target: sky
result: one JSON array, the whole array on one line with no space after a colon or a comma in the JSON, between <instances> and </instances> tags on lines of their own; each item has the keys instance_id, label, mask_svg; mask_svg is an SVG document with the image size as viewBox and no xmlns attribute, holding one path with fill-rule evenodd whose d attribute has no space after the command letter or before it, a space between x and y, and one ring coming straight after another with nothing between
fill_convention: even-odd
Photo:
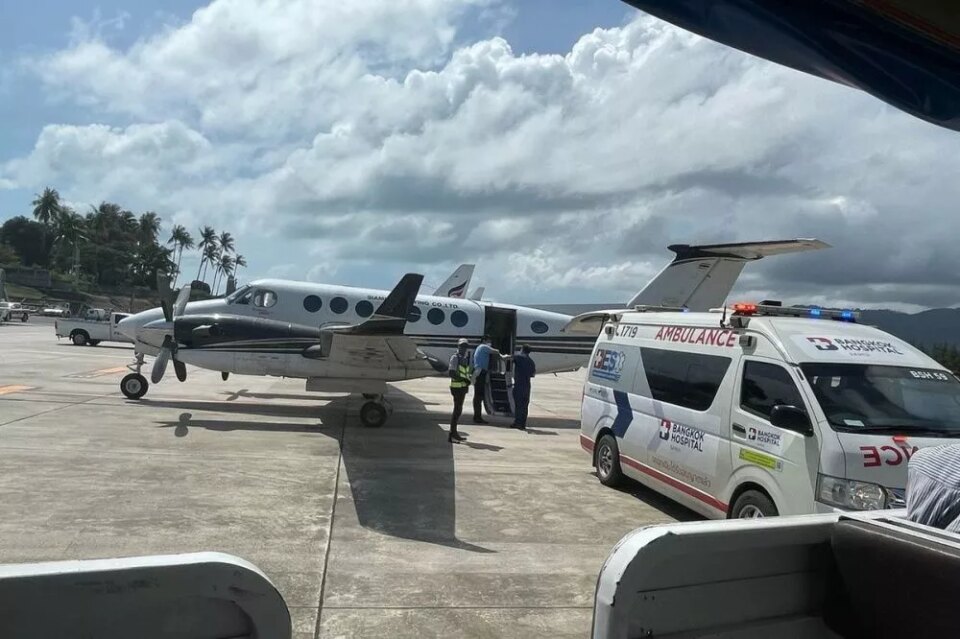
<instances>
[{"instance_id":1,"label":"sky","mask_svg":"<svg viewBox=\"0 0 960 639\"><path fill-rule=\"evenodd\" d=\"M163 219L165 236L173 224L231 231L249 265L241 280L265 276L389 288L407 271L424 272L427 285L438 284L461 262L477 263L474 285L484 285L491 299L521 303L625 302L671 259L666 245L815 237L834 247L817 253L769 258L746 268L737 292L742 298L909 310L958 304L960 135L912 118L860 92L768 63L680 30L615 0L252 0L101 2L37 0L0 5L0 220L30 212L33 194L51 185L80 212L106 199L136 212L155 210ZM198 256L184 255L184 272L190 273Z\"/></svg>"}]
</instances>

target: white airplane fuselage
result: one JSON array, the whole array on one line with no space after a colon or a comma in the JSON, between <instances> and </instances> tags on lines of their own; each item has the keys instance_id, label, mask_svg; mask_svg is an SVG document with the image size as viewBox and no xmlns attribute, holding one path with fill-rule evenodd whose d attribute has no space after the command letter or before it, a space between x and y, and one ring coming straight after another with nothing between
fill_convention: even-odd
<instances>
[{"instance_id":1,"label":"white airplane fuselage","mask_svg":"<svg viewBox=\"0 0 960 639\"><path fill-rule=\"evenodd\" d=\"M467 338L474 347L486 332L493 336L494 346L509 353L515 345L530 344L539 373L570 371L586 365L595 339L589 336L570 336L560 331L572 318L567 315L513 305L419 294L403 333L412 338L423 353L445 363L455 351L458 338ZM257 280L227 298L188 303L183 319L197 316L254 318L316 329L335 326L360 324L384 301L389 291L282 280ZM317 341L313 337L299 335L271 340L233 340L198 348L181 348L175 357L182 362L203 368L229 373L304 378L396 381L446 373L396 365L387 366L364 364L354 365L303 356L303 350ZM121 322L119 330L136 341L136 351L155 355L170 329L163 321L163 311L158 308L128 317Z\"/></svg>"}]
</instances>

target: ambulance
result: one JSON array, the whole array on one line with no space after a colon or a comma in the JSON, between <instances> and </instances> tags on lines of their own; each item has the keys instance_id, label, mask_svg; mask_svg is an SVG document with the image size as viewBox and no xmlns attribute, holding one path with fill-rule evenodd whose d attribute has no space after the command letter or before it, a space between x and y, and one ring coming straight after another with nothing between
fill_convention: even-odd
<instances>
[{"instance_id":1,"label":"ambulance","mask_svg":"<svg viewBox=\"0 0 960 639\"><path fill-rule=\"evenodd\" d=\"M603 323L586 374L582 400L580 443L591 456L601 483L613 486L629 477L709 518L744 518L904 507L908 460L918 448L960 442L960 382L951 372L911 345L876 328L859 324L856 311L811 307L785 307L776 301L757 304L738 304L706 313L651 307L592 312L573 319L567 330Z\"/></svg>"}]
</instances>

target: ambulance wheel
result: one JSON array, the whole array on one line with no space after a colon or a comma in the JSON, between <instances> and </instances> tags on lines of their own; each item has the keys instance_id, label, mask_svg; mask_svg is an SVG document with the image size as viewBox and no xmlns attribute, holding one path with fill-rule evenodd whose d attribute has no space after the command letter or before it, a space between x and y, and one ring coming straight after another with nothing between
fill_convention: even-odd
<instances>
[{"instance_id":1,"label":"ambulance wheel","mask_svg":"<svg viewBox=\"0 0 960 639\"><path fill-rule=\"evenodd\" d=\"M71 337L73 345L82 346L86 345L88 338L88 334L84 331L76 331Z\"/></svg>"},{"instance_id":2,"label":"ambulance wheel","mask_svg":"<svg viewBox=\"0 0 960 639\"><path fill-rule=\"evenodd\" d=\"M121 380L120 387L121 391L126 398L133 400L137 400L146 394L149 385L145 377L137 373L130 373Z\"/></svg>"},{"instance_id":3,"label":"ambulance wheel","mask_svg":"<svg viewBox=\"0 0 960 639\"><path fill-rule=\"evenodd\" d=\"M367 400L373 400L377 398L379 396L376 394L368 393L364 393L363 392L362 397Z\"/></svg>"},{"instance_id":4,"label":"ambulance wheel","mask_svg":"<svg viewBox=\"0 0 960 639\"><path fill-rule=\"evenodd\" d=\"M595 465L598 478L602 484L611 487L620 485L623 481L624 477L619 460L619 452L616 438L610 434L602 436L596 447Z\"/></svg>"},{"instance_id":5,"label":"ambulance wheel","mask_svg":"<svg viewBox=\"0 0 960 639\"><path fill-rule=\"evenodd\" d=\"M773 517L778 515L777 508L771 499L764 493L754 490L747 490L738 497L730 511L730 519L749 518L756 518Z\"/></svg>"},{"instance_id":6,"label":"ambulance wheel","mask_svg":"<svg viewBox=\"0 0 960 639\"><path fill-rule=\"evenodd\" d=\"M362 424L367 427L374 428L380 427L386 422L388 415L386 407L380 403L369 401L362 405L360 412L360 419Z\"/></svg>"}]
</instances>

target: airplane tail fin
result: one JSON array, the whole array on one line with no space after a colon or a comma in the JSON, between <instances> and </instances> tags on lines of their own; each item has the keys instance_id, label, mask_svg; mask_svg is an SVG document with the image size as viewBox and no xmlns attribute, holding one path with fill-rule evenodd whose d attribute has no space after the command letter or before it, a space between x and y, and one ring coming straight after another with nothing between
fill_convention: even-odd
<instances>
[{"instance_id":1,"label":"airplane tail fin","mask_svg":"<svg viewBox=\"0 0 960 639\"><path fill-rule=\"evenodd\" d=\"M481 301L485 292L485 287L481 286L476 288L470 296L470 300Z\"/></svg>"},{"instance_id":2,"label":"airplane tail fin","mask_svg":"<svg viewBox=\"0 0 960 639\"><path fill-rule=\"evenodd\" d=\"M745 264L767 256L829 248L828 244L815 239L795 239L789 240L707 245L672 245L667 247L676 254L674 260L630 300L627 306L632 308L639 305L687 308L693 311L703 311L722 306L737 280Z\"/></svg>"},{"instance_id":3,"label":"airplane tail fin","mask_svg":"<svg viewBox=\"0 0 960 639\"><path fill-rule=\"evenodd\" d=\"M471 264L462 264L438 287L434 293L435 296L458 298L465 298L468 287L474 273L475 265Z\"/></svg>"}]
</instances>

